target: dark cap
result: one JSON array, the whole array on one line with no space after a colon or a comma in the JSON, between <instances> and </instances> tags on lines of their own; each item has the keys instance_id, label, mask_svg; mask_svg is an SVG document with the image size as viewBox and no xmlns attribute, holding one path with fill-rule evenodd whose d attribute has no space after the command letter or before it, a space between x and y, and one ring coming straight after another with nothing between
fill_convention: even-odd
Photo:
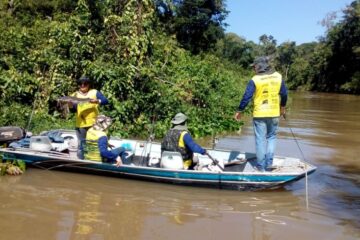
<instances>
[{"instance_id":1,"label":"dark cap","mask_svg":"<svg viewBox=\"0 0 360 240\"><path fill-rule=\"evenodd\" d=\"M255 58L253 63L251 64L250 65L250 66L254 66L260 64L268 64L268 58L264 56L259 56L261 57L257 57Z\"/></svg>"},{"instance_id":2,"label":"dark cap","mask_svg":"<svg viewBox=\"0 0 360 240\"><path fill-rule=\"evenodd\" d=\"M77 80L78 85L79 84L84 83L90 83L90 79L88 77L84 76L83 76L78 79Z\"/></svg>"},{"instance_id":3,"label":"dark cap","mask_svg":"<svg viewBox=\"0 0 360 240\"><path fill-rule=\"evenodd\" d=\"M265 72L269 70L270 68L269 62L269 58L265 56L261 56L256 58L255 58L254 62L249 66L255 66L255 71L258 73Z\"/></svg>"}]
</instances>

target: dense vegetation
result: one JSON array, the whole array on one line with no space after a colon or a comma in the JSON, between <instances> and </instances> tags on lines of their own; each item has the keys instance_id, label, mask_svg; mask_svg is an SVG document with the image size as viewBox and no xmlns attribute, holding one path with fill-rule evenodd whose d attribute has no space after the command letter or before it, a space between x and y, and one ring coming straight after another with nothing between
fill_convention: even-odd
<instances>
[{"instance_id":1,"label":"dense vegetation","mask_svg":"<svg viewBox=\"0 0 360 240\"><path fill-rule=\"evenodd\" d=\"M169 126L170 118L180 110L190 116L190 129L195 137L238 128L232 117L240 99L247 81L252 74L249 65L257 55L272 55L275 67L283 73L289 87L323 91L359 93L360 30L359 21L360 5L359 0L353 2L344 12L343 20L330 26L326 36L319 41L298 46L293 42L287 42L277 46L277 41L271 36L261 35L257 44L231 33L224 34L227 12L224 0L75 0L0 0L0 98L0 125L19 125L35 132L51 128L73 128L73 119L61 119L56 109L55 100L76 90L75 80L84 74L93 79L94 87L104 93L112 103L101 111L116 119L112 134L124 136L133 135L144 137L154 130L157 137L161 137Z\"/></svg>"}]
</instances>

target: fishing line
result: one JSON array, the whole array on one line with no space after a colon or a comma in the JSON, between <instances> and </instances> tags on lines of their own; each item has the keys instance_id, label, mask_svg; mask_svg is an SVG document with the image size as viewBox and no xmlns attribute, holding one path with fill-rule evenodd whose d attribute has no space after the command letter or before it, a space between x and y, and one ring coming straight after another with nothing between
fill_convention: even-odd
<instances>
[{"instance_id":1,"label":"fishing line","mask_svg":"<svg viewBox=\"0 0 360 240\"><path fill-rule=\"evenodd\" d=\"M32 120L33 115L35 110L36 101L36 97L35 99L33 105L32 111L30 116L26 130L29 130L30 124Z\"/></svg>"},{"instance_id":2,"label":"fishing line","mask_svg":"<svg viewBox=\"0 0 360 240\"><path fill-rule=\"evenodd\" d=\"M294 133L292 129L288 123L287 121L287 127L289 128L294 140L295 140L297 146L301 154L301 155L305 162L304 167L305 165L305 182L306 198L306 205L307 211L309 207L308 196L308 180L306 159L304 154L302 150ZM284 120L287 120L285 114L283 114Z\"/></svg>"}]
</instances>

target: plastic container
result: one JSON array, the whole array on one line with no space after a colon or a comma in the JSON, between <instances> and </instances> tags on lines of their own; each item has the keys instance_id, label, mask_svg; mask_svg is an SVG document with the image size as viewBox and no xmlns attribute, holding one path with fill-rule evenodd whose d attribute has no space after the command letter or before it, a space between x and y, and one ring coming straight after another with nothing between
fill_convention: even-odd
<instances>
[{"instance_id":1,"label":"plastic container","mask_svg":"<svg viewBox=\"0 0 360 240\"><path fill-rule=\"evenodd\" d=\"M52 149L51 141L50 140L48 136L34 136L30 138L30 149L40 151L51 151Z\"/></svg>"},{"instance_id":2,"label":"plastic container","mask_svg":"<svg viewBox=\"0 0 360 240\"><path fill-rule=\"evenodd\" d=\"M178 152L172 152L164 151L162 154L160 166L162 168L177 170L179 170L183 169L183 159L180 153Z\"/></svg>"}]
</instances>

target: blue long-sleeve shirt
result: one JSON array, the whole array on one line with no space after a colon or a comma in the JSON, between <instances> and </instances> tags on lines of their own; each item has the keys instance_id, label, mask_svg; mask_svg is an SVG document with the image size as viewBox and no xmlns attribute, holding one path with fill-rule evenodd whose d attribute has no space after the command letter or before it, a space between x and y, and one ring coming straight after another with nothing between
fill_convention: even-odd
<instances>
[{"instance_id":1,"label":"blue long-sleeve shirt","mask_svg":"<svg viewBox=\"0 0 360 240\"><path fill-rule=\"evenodd\" d=\"M241 101L238 108L239 111L243 111L246 107L252 98L255 92L256 88L255 84L253 80L250 80L248 84L247 85L245 92ZM285 81L283 79L281 82L280 92L279 93L281 97L280 106L282 107L286 106L287 100L287 89L285 85Z\"/></svg>"},{"instance_id":2,"label":"blue long-sleeve shirt","mask_svg":"<svg viewBox=\"0 0 360 240\"><path fill-rule=\"evenodd\" d=\"M108 138L105 136L98 138L98 145L101 157L106 158L108 160L116 160L116 159L118 155L117 155L112 152L108 150Z\"/></svg>"},{"instance_id":3,"label":"blue long-sleeve shirt","mask_svg":"<svg viewBox=\"0 0 360 240\"><path fill-rule=\"evenodd\" d=\"M97 91L96 96L96 98L100 100L100 104L101 106L106 105L109 103L108 99L99 91Z\"/></svg>"},{"instance_id":4,"label":"blue long-sleeve shirt","mask_svg":"<svg viewBox=\"0 0 360 240\"><path fill-rule=\"evenodd\" d=\"M206 150L204 149L194 141L189 133L186 133L183 138L185 144L192 152L196 153L205 154Z\"/></svg>"}]
</instances>

